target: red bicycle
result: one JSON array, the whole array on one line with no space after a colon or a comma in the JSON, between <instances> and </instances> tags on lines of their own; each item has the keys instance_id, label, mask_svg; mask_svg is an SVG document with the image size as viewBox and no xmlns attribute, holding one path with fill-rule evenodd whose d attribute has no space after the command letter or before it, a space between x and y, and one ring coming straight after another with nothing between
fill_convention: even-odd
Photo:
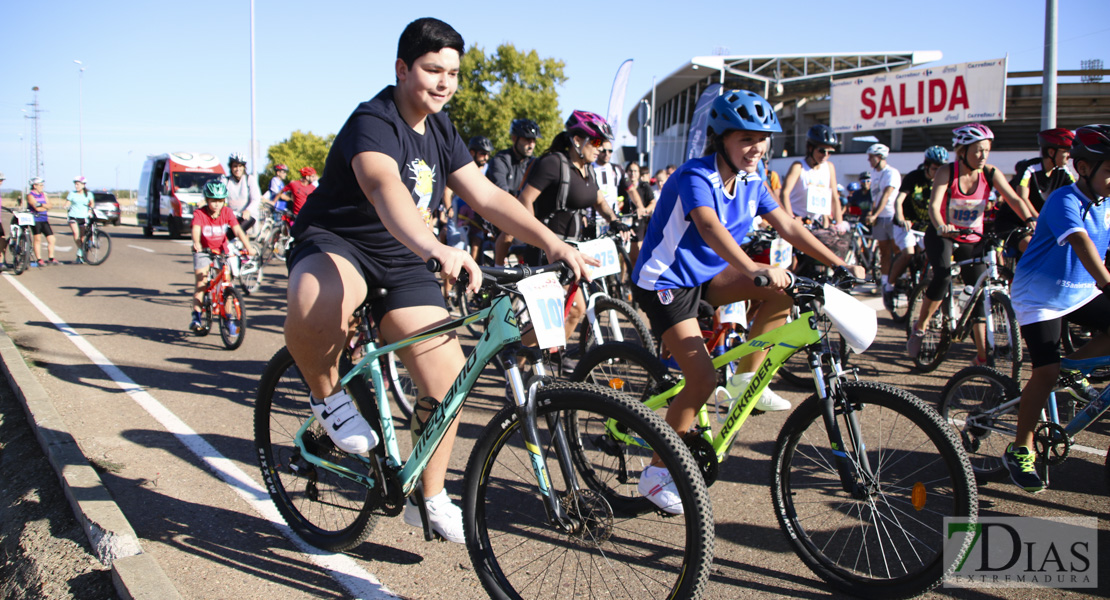
<instances>
[{"instance_id":1,"label":"red bicycle","mask_svg":"<svg viewBox=\"0 0 1110 600\"><path fill-rule=\"evenodd\" d=\"M212 261L209 270L208 281L202 302L202 328L196 331L197 336L206 336L210 331L214 317L218 318L221 337L225 347L231 350L238 348L242 343L245 336L246 324L245 310L240 292L234 287L230 267L224 254L208 251Z\"/></svg>"}]
</instances>

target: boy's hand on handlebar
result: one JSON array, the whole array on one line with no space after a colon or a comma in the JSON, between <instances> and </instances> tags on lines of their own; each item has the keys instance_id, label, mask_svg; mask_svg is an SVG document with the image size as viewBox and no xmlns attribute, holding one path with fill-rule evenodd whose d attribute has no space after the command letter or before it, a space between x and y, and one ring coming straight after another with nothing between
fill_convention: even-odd
<instances>
[{"instance_id":1,"label":"boy's hand on handlebar","mask_svg":"<svg viewBox=\"0 0 1110 600\"><path fill-rule=\"evenodd\" d=\"M590 280L586 266L600 266L600 262L593 258L582 254L575 248L562 241L559 241L546 250L548 260L552 263L558 262L560 260L564 261L573 272L575 279L583 279Z\"/></svg>"},{"instance_id":2,"label":"boy's hand on handlebar","mask_svg":"<svg viewBox=\"0 0 1110 600\"><path fill-rule=\"evenodd\" d=\"M482 281L482 274L477 264L472 258L468 252L441 244L434 248L428 258L438 260L441 274L449 284L453 286L464 269L469 275L469 284L466 290L474 294L480 289Z\"/></svg>"},{"instance_id":3,"label":"boy's hand on handlebar","mask_svg":"<svg viewBox=\"0 0 1110 600\"><path fill-rule=\"evenodd\" d=\"M787 270L781 268L771 267L767 267L755 271L752 275L753 279L761 276L765 277L770 281L766 286L778 290L783 290L789 287L792 283L793 279Z\"/></svg>"},{"instance_id":4,"label":"boy's hand on handlebar","mask_svg":"<svg viewBox=\"0 0 1110 600\"><path fill-rule=\"evenodd\" d=\"M854 278L864 280L867 278L867 272L865 268L860 265L844 265L844 267Z\"/></svg>"}]
</instances>

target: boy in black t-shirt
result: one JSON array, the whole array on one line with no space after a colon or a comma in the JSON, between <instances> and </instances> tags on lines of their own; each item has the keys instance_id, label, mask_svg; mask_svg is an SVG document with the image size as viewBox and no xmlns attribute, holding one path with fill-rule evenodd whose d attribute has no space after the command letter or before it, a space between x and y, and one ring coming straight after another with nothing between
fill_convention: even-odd
<instances>
[{"instance_id":1,"label":"boy in black t-shirt","mask_svg":"<svg viewBox=\"0 0 1110 600\"><path fill-rule=\"evenodd\" d=\"M350 319L371 288L386 288L389 294L372 302L370 309L385 341L396 341L450 320L436 279L423 265L433 257L442 265L442 275L452 284L463 269L470 274L472 291L479 289L482 275L468 252L440 244L429 226L448 185L482 216L528 243L544 248L552 261L566 260L577 276L585 272L585 259L524 210L520 203L488 181L473 163L464 143L442 109L456 91L463 38L449 25L431 17L409 23L400 38L395 66L396 82L357 108L337 134L325 163L326 176L300 212L293 229L294 243L289 256L288 312L285 324L285 341L312 393L308 401L336 446L349 453L365 453L378 442L375 434L338 383L338 362L347 337ZM465 361L456 337L447 334L397 351L424 398L443 399ZM430 525L441 537L463 544L461 510L448 499L443 486L457 425L457 420L424 470L422 483ZM420 527L420 514L410 501L405 510L405 522ZM434 409L422 400L417 406L414 427Z\"/></svg>"}]
</instances>

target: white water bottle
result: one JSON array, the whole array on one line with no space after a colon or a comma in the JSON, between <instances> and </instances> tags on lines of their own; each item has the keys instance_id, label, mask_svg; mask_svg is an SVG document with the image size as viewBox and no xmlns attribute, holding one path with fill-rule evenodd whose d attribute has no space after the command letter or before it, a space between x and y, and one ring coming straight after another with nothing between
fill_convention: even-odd
<instances>
[{"instance_id":1,"label":"white water bottle","mask_svg":"<svg viewBox=\"0 0 1110 600\"><path fill-rule=\"evenodd\" d=\"M961 289L959 298L960 300L960 305L963 307L967 307L972 297L972 294L974 290L974 286L966 285Z\"/></svg>"}]
</instances>

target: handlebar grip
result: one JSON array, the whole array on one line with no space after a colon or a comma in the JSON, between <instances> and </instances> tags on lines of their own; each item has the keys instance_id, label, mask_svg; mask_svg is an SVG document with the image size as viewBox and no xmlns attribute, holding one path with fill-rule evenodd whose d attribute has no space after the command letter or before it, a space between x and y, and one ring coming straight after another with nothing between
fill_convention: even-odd
<instances>
[{"instance_id":1,"label":"handlebar grip","mask_svg":"<svg viewBox=\"0 0 1110 600\"><path fill-rule=\"evenodd\" d=\"M754 284L758 287L766 287L770 285L771 281L769 277L764 275L759 275L754 278Z\"/></svg>"},{"instance_id":2,"label":"handlebar grip","mask_svg":"<svg viewBox=\"0 0 1110 600\"><path fill-rule=\"evenodd\" d=\"M433 273L437 273L441 271L442 267L441 263L437 259L433 257L428 259L426 263L426 267L429 272Z\"/></svg>"}]
</instances>

